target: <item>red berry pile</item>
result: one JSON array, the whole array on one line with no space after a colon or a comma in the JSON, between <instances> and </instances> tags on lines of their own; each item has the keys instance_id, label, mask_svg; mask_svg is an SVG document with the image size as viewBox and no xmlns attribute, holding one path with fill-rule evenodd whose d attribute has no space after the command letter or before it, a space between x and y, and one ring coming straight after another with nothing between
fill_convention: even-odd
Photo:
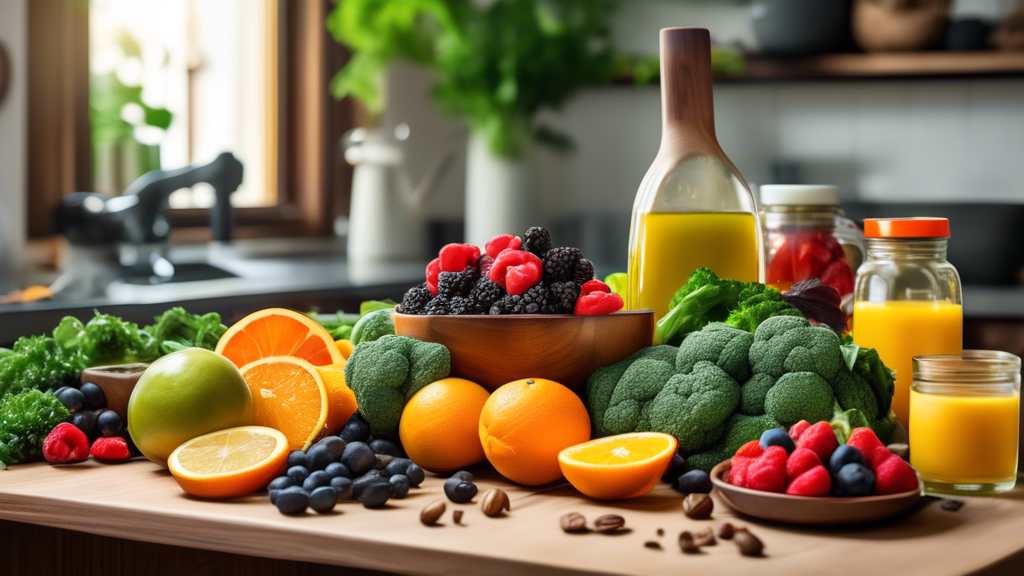
<instances>
[{"instance_id":1,"label":"red berry pile","mask_svg":"<svg viewBox=\"0 0 1024 576\"><path fill-rule=\"evenodd\" d=\"M855 276L845 257L844 251L839 243L831 234L824 232L808 232L787 236L772 258L767 271L767 283L771 285L791 285L796 282L813 278L819 278L823 284L834 287L842 295L853 293Z\"/></svg>"},{"instance_id":2,"label":"red berry pile","mask_svg":"<svg viewBox=\"0 0 1024 576\"><path fill-rule=\"evenodd\" d=\"M857 428L851 434L846 444L839 443L833 430L828 422L819 422L813 425L802 421L792 426L788 433L780 428L766 431L759 440L753 440L739 448L731 460L731 467L728 479L730 484L756 490L802 496L827 496L852 497L894 494L915 490L919 487L916 471L905 461L882 444L870 428Z\"/></svg>"},{"instance_id":3,"label":"red berry pile","mask_svg":"<svg viewBox=\"0 0 1024 576\"><path fill-rule=\"evenodd\" d=\"M553 247L549 233L545 228L531 227L523 236L499 235L486 242L484 249L468 244L449 244L442 248L438 256L427 265L425 283L411 288L404 296L399 311L406 314L445 315L562 314L591 315L610 314L623 308L623 300L604 283L594 280L594 265L575 247Z\"/></svg>"}]
</instances>

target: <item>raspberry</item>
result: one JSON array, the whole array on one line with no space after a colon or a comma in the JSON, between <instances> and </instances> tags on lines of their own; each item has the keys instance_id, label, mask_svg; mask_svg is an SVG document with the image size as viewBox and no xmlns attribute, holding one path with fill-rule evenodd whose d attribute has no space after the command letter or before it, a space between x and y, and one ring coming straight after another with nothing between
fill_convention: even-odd
<instances>
[{"instance_id":1,"label":"raspberry","mask_svg":"<svg viewBox=\"0 0 1024 576\"><path fill-rule=\"evenodd\" d=\"M424 283L409 289L405 294L399 309L400 312L406 314L422 314L429 303L433 296L430 291L426 283Z\"/></svg>"},{"instance_id":2,"label":"raspberry","mask_svg":"<svg viewBox=\"0 0 1024 576\"><path fill-rule=\"evenodd\" d=\"M482 311L479 313L486 313L491 307L496 302L506 295L505 291L497 284L488 278L485 277L478 280L469 294L469 298L476 302L480 307Z\"/></svg>"},{"instance_id":3,"label":"raspberry","mask_svg":"<svg viewBox=\"0 0 1024 576\"><path fill-rule=\"evenodd\" d=\"M786 470L787 454L785 449L779 446L771 446L759 457L751 461L747 469L746 488L763 491L781 493L785 492L787 485Z\"/></svg>"},{"instance_id":4,"label":"raspberry","mask_svg":"<svg viewBox=\"0 0 1024 576\"><path fill-rule=\"evenodd\" d=\"M85 433L75 426L66 422L58 425L48 434L44 441L42 450L44 458L50 463L71 462L77 462L85 460L89 454L89 440Z\"/></svg>"},{"instance_id":5,"label":"raspberry","mask_svg":"<svg viewBox=\"0 0 1024 576\"><path fill-rule=\"evenodd\" d=\"M623 299L620 295L612 293L594 292L589 294L581 296L577 301L576 307L574 311L575 315L605 315L610 314L622 309L624 305Z\"/></svg>"},{"instance_id":6,"label":"raspberry","mask_svg":"<svg viewBox=\"0 0 1024 576\"><path fill-rule=\"evenodd\" d=\"M758 457L765 451L760 445L759 440L753 440L746 443L739 448L733 457L754 458Z\"/></svg>"},{"instance_id":7,"label":"raspberry","mask_svg":"<svg viewBox=\"0 0 1024 576\"><path fill-rule=\"evenodd\" d=\"M890 458L893 454L886 446L877 446L872 448L870 453L866 453L862 452L865 461L864 463L871 471L877 471L879 466Z\"/></svg>"},{"instance_id":8,"label":"raspberry","mask_svg":"<svg viewBox=\"0 0 1024 576\"><path fill-rule=\"evenodd\" d=\"M799 440L801 434L805 431L810 427L810 423L805 420L801 420L791 426L788 432L791 438L795 441Z\"/></svg>"},{"instance_id":9,"label":"raspberry","mask_svg":"<svg viewBox=\"0 0 1024 576\"><path fill-rule=\"evenodd\" d=\"M610 293L611 291L610 287L602 281L596 280L590 280L581 285L581 294L585 295L596 292Z\"/></svg>"},{"instance_id":10,"label":"raspberry","mask_svg":"<svg viewBox=\"0 0 1024 576\"><path fill-rule=\"evenodd\" d=\"M431 300L424 310L424 314L429 315L448 315L448 306L450 302L446 297L439 296Z\"/></svg>"},{"instance_id":11,"label":"raspberry","mask_svg":"<svg viewBox=\"0 0 1024 576\"><path fill-rule=\"evenodd\" d=\"M105 461L121 461L129 459L131 455L126 441L120 437L107 437L97 439L93 444L90 452L92 456Z\"/></svg>"},{"instance_id":12,"label":"raspberry","mask_svg":"<svg viewBox=\"0 0 1024 576\"><path fill-rule=\"evenodd\" d=\"M525 232L522 247L523 249L541 257L552 248L552 243L550 235L546 229L539 227L531 227Z\"/></svg>"},{"instance_id":13,"label":"raspberry","mask_svg":"<svg viewBox=\"0 0 1024 576\"><path fill-rule=\"evenodd\" d=\"M507 249L518 250L522 243L519 237L510 235L500 235L493 238L485 244L485 249L486 255L492 258L496 258L501 252Z\"/></svg>"},{"instance_id":14,"label":"raspberry","mask_svg":"<svg viewBox=\"0 0 1024 576\"><path fill-rule=\"evenodd\" d=\"M579 286L573 282L556 282L549 285L549 292L548 305L543 313L552 314L573 314L576 302L579 296Z\"/></svg>"},{"instance_id":15,"label":"raspberry","mask_svg":"<svg viewBox=\"0 0 1024 576\"><path fill-rule=\"evenodd\" d=\"M426 284L432 295L437 295L438 291L438 278L440 270L440 258L435 258L426 266Z\"/></svg>"},{"instance_id":16,"label":"raspberry","mask_svg":"<svg viewBox=\"0 0 1024 576\"><path fill-rule=\"evenodd\" d=\"M438 280L438 295L450 300L456 297L464 297L468 296L474 285L479 278L479 274L475 267L469 267L460 272L448 272L444 271L440 272Z\"/></svg>"},{"instance_id":17,"label":"raspberry","mask_svg":"<svg viewBox=\"0 0 1024 576\"><path fill-rule=\"evenodd\" d=\"M440 266L440 271L451 272L460 272L471 266L474 266L481 254L479 248L470 244L453 244L446 245L442 248L439 254Z\"/></svg>"},{"instance_id":18,"label":"raspberry","mask_svg":"<svg viewBox=\"0 0 1024 576\"><path fill-rule=\"evenodd\" d=\"M521 294L541 280L543 273L543 267L541 261L534 254L521 250L506 250L496 258L488 276L494 282L505 289L511 295Z\"/></svg>"},{"instance_id":19,"label":"raspberry","mask_svg":"<svg viewBox=\"0 0 1024 576\"><path fill-rule=\"evenodd\" d=\"M918 478L915 469L900 457L890 453L890 457L877 465L875 472L875 492L880 495L895 494L918 489Z\"/></svg>"},{"instance_id":20,"label":"raspberry","mask_svg":"<svg viewBox=\"0 0 1024 576\"><path fill-rule=\"evenodd\" d=\"M811 426L801 434L797 446L799 448L807 448L816 453L822 462L827 462L832 453L839 445L836 436L829 423L822 421Z\"/></svg>"},{"instance_id":21,"label":"raspberry","mask_svg":"<svg viewBox=\"0 0 1024 576\"><path fill-rule=\"evenodd\" d=\"M806 448L797 448L789 457L786 464L786 473L787 477L791 482L807 471L817 466L822 466L822 462L816 453Z\"/></svg>"},{"instance_id":22,"label":"raspberry","mask_svg":"<svg viewBox=\"0 0 1024 576\"><path fill-rule=\"evenodd\" d=\"M544 278L548 283L557 282L572 281L575 273L576 267L581 257L580 249L568 247L552 248L544 253L543 259L544 273Z\"/></svg>"},{"instance_id":23,"label":"raspberry","mask_svg":"<svg viewBox=\"0 0 1024 576\"><path fill-rule=\"evenodd\" d=\"M582 285L591 280L593 280L595 271L593 263L586 259L581 258L576 266L573 281L578 284Z\"/></svg>"},{"instance_id":24,"label":"raspberry","mask_svg":"<svg viewBox=\"0 0 1024 576\"><path fill-rule=\"evenodd\" d=\"M731 467L729 476L727 480L731 484L738 487L746 487L749 467L754 458L748 457L738 457L734 456L731 460L730 465Z\"/></svg>"},{"instance_id":25,"label":"raspberry","mask_svg":"<svg viewBox=\"0 0 1024 576\"><path fill-rule=\"evenodd\" d=\"M786 490L786 494L801 496L811 496L815 497L826 496L831 492L831 477L827 470L820 464L804 472L791 482Z\"/></svg>"}]
</instances>

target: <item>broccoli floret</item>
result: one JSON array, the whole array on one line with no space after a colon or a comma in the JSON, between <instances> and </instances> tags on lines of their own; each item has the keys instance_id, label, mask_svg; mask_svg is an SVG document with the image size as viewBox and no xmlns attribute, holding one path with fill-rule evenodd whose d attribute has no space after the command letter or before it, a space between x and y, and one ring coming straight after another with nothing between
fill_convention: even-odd
<instances>
[{"instance_id":1,"label":"broccoli floret","mask_svg":"<svg viewBox=\"0 0 1024 576\"><path fill-rule=\"evenodd\" d=\"M785 301L781 292L763 284L755 283L749 283L740 294L737 307L732 310L725 322L729 326L742 330L753 333L760 324L771 317L780 315L802 317L804 316L797 308Z\"/></svg>"},{"instance_id":2,"label":"broccoli floret","mask_svg":"<svg viewBox=\"0 0 1024 576\"><path fill-rule=\"evenodd\" d=\"M745 284L739 281L719 279L711 269L703 268L694 271L685 285L676 292L669 305L669 312L656 323L654 340L656 344L679 344L687 334L698 330L710 322L725 320L732 308L736 306L738 297Z\"/></svg>"},{"instance_id":3,"label":"broccoli floret","mask_svg":"<svg viewBox=\"0 0 1024 576\"><path fill-rule=\"evenodd\" d=\"M54 339L44 336L21 337L14 345L13 353L0 358L0 399L6 395L34 389L47 390L54 389L76 382L83 367L65 353Z\"/></svg>"},{"instance_id":4,"label":"broccoli floret","mask_svg":"<svg viewBox=\"0 0 1024 576\"><path fill-rule=\"evenodd\" d=\"M749 356L751 365L754 373L765 373L778 378L788 372L813 372L821 376L826 380L831 380L843 363L839 337L831 330L824 327L811 326L806 319L792 316L777 316L768 319L757 328Z\"/></svg>"},{"instance_id":5,"label":"broccoli floret","mask_svg":"<svg viewBox=\"0 0 1024 576\"><path fill-rule=\"evenodd\" d=\"M769 391L776 383L776 378L766 374L754 374L741 388L741 400L739 411L744 414L754 416L765 414L765 402L766 396Z\"/></svg>"},{"instance_id":6,"label":"broccoli floret","mask_svg":"<svg viewBox=\"0 0 1024 576\"><path fill-rule=\"evenodd\" d=\"M52 429L62 422L66 421L69 415L68 411L58 399L50 393L45 393L38 390L27 390L16 394L8 395L0 399L0 469L40 456L43 441Z\"/></svg>"},{"instance_id":7,"label":"broccoli floret","mask_svg":"<svg viewBox=\"0 0 1024 576\"><path fill-rule=\"evenodd\" d=\"M377 435L393 433L397 431L403 408L409 398L429 383L445 378L450 372L450 354L447 348L440 344L424 342L407 337L388 335L371 342L363 342L355 347L345 367L345 378L355 395L360 412L370 426L372 433Z\"/></svg>"},{"instance_id":8,"label":"broccoli floret","mask_svg":"<svg viewBox=\"0 0 1024 576\"><path fill-rule=\"evenodd\" d=\"M834 412L835 398L827 381L817 374L810 372L792 372L782 376L768 392L765 399L765 413L784 425L789 426L801 420L812 422L827 421L831 419Z\"/></svg>"},{"instance_id":9,"label":"broccoli floret","mask_svg":"<svg viewBox=\"0 0 1024 576\"><path fill-rule=\"evenodd\" d=\"M660 392L646 407L651 430L671 434L678 439L680 450L687 452L700 450L712 444L724 434L726 422L740 402L740 387L727 373L711 362L701 361L695 364L690 374L677 374L671 377Z\"/></svg>"},{"instance_id":10,"label":"broccoli floret","mask_svg":"<svg viewBox=\"0 0 1024 576\"><path fill-rule=\"evenodd\" d=\"M835 397L842 410L856 410L871 423L879 418L879 400L876 396L871 385L862 378L848 370L844 364L832 380L832 386Z\"/></svg>"},{"instance_id":11,"label":"broccoli floret","mask_svg":"<svg viewBox=\"0 0 1024 576\"><path fill-rule=\"evenodd\" d=\"M717 365L738 382L743 382L750 378L751 372L748 357L749 350L753 340L753 334L733 328L721 323L711 323L699 331L689 334L683 341L676 359L676 370L681 373L690 373L698 361L709 361Z\"/></svg>"},{"instance_id":12,"label":"broccoli floret","mask_svg":"<svg viewBox=\"0 0 1024 576\"><path fill-rule=\"evenodd\" d=\"M707 450L691 454L686 459L689 468L710 472L713 467L722 461L729 460L742 445L752 440L759 439L764 432L771 429L783 427L768 415L752 416L740 414L734 414L726 424L727 431L723 438Z\"/></svg>"},{"instance_id":13,"label":"broccoli floret","mask_svg":"<svg viewBox=\"0 0 1024 576\"><path fill-rule=\"evenodd\" d=\"M663 345L646 348L615 364L598 369L588 379L585 395L595 437L636 431L649 430L649 423L644 412L645 405L658 394L675 371L677 348Z\"/></svg>"},{"instance_id":14,"label":"broccoli floret","mask_svg":"<svg viewBox=\"0 0 1024 576\"><path fill-rule=\"evenodd\" d=\"M361 317L352 329L350 337L355 346L361 343L374 341L384 336L395 334L395 327L393 317L393 308L385 308L372 311Z\"/></svg>"},{"instance_id":15,"label":"broccoli floret","mask_svg":"<svg viewBox=\"0 0 1024 576\"><path fill-rule=\"evenodd\" d=\"M145 333L151 335L156 342L161 354L165 354L192 347L197 347L209 350L215 350L217 343L222 335L226 332L227 328L222 322L219 313L210 313L203 315L192 314L180 307L175 307L154 318L154 324L148 326L143 329Z\"/></svg>"}]
</instances>

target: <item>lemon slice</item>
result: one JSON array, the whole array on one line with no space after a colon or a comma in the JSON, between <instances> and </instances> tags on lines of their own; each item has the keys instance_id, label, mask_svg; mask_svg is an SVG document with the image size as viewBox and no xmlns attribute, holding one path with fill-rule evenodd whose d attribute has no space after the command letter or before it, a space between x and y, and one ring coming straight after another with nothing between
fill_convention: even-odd
<instances>
[{"instance_id":1,"label":"lemon slice","mask_svg":"<svg viewBox=\"0 0 1024 576\"><path fill-rule=\"evenodd\" d=\"M564 449L558 455L559 465L565 477L577 490L590 497L601 499L617 499L638 497L650 492L658 483L670 464L678 446L676 438L667 434L651 432L639 432L601 438Z\"/></svg>"},{"instance_id":2,"label":"lemon slice","mask_svg":"<svg viewBox=\"0 0 1024 576\"><path fill-rule=\"evenodd\" d=\"M284 472L289 452L288 440L283 433L271 428L256 426L244 426L219 431L197 437L186 442L173 451L168 460L168 468L182 489L192 495L210 498L230 498L245 495L262 489L273 479Z\"/></svg>"}]
</instances>

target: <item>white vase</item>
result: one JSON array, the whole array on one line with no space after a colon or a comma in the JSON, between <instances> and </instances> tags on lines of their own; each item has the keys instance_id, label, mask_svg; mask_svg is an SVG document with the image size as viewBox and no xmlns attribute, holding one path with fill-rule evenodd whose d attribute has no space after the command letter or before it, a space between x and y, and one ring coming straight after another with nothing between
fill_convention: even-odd
<instances>
[{"instance_id":1,"label":"white vase","mask_svg":"<svg viewBox=\"0 0 1024 576\"><path fill-rule=\"evenodd\" d=\"M522 235L530 224L530 220L537 220L536 214L530 214L531 173L529 167L529 153L513 159L495 156L490 150L484 137L472 132L469 138L467 156L465 223L465 242L481 246L496 235L505 234Z\"/></svg>"}]
</instances>

